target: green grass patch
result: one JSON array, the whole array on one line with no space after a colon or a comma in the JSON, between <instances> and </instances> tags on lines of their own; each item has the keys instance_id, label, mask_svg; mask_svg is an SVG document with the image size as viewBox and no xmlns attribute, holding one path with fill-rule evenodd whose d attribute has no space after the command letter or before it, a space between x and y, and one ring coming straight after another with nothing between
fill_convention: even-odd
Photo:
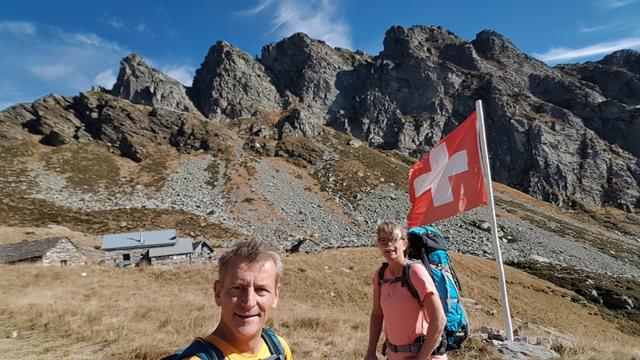
<instances>
[{"instance_id":1,"label":"green grass patch","mask_svg":"<svg viewBox=\"0 0 640 360\"><path fill-rule=\"evenodd\" d=\"M139 176L138 182L146 187L158 190L164 186L169 168L168 161L173 158L173 157L169 150L163 149L156 149L153 154L139 164L138 173L143 176Z\"/></svg>"},{"instance_id":2,"label":"green grass patch","mask_svg":"<svg viewBox=\"0 0 640 360\"><path fill-rule=\"evenodd\" d=\"M14 176L25 176L28 171L24 164L26 160L33 156L34 152L32 148L35 145L25 142L14 144L0 150L0 165L1 177Z\"/></svg>"},{"instance_id":3,"label":"green grass patch","mask_svg":"<svg viewBox=\"0 0 640 360\"><path fill-rule=\"evenodd\" d=\"M219 181L220 181L219 176L220 169L218 164L217 161L213 161L207 166L206 171L208 175L208 180L205 182L212 188L213 188L218 185Z\"/></svg>"},{"instance_id":4,"label":"green grass patch","mask_svg":"<svg viewBox=\"0 0 640 360\"><path fill-rule=\"evenodd\" d=\"M99 188L110 187L115 188L120 185L120 169L114 158L116 156L111 153L103 146L95 144L70 144L64 146L53 148L47 153L43 155L42 159L45 165L45 169L65 176L68 184L73 187L90 190Z\"/></svg>"},{"instance_id":5,"label":"green grass patch","mask_svg":"<svg viewBox=\"0 0 640 360\"><path fill-rule=\"evenodd\" d=\"M337 194L347 201L355 205L359 194L372 191L382 184L392 184L399 189L408 189L408 176L409 166L407 165L408 159L399 160L400 154L394 151L381 151L362 145L355 147L347 145L352 138L340 133L333 139L326 135L321 138L321 142L326 144L336 155L336 160L328 164L323 170L328 176L321 177L316 175L317 179L321 182L323 189Z\"/></svg>"},{"instance_id":6,"label":"green grass patch","mask_svg":"<svg viewBox=\"0 0 640 360\"><path fill-rule=\"evenodd\" d=\"M540 278L577 293L596 306L603 317L609 318L616 323L621 331L634 336L640 336L640 309L637 305L629 309L622 308L612 300L616 296L626 296L635 304L640 303L640 280L629 277L616 277L554 264L544 264L528 261L509 264ZM598 294L597 298L592 295L594 292Z\"/></svg>"}]
</instances>

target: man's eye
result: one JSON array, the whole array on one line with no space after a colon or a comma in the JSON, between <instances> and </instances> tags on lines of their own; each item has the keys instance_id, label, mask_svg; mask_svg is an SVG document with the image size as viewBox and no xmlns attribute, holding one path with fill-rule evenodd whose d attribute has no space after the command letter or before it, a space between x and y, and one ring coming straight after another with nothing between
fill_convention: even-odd
<instances>
[{"instance_id":1,"label":"man's eye","mask_svg":"<svg viewBox=\"0 0 640 360\"><path fill-rule=\"evenodd\" d=\"M268 289L264 288L257 288L256 291L257 294L262 295L266 295L270 293L270 291Z\"/></svg>"}]
</instances>

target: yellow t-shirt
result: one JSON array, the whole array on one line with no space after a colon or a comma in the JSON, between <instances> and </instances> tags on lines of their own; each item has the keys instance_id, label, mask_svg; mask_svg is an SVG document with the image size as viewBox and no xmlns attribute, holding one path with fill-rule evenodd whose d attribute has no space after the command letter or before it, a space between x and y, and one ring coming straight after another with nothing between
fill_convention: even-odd
<instances>
[{"instance_id":1,"label":"yellow t-shirt","mask_svg":"<svg viewBox=\"0 0 640 360\"><path fill-rule=\"evenodd\" d=\"M226 360L260 360L265 359L271 356L268 347L264 341L262 341L262 346L259 352L254 354L246 353L242 353L227 342L212 334L211 334L205 338L205 340L216 346L224 355ZM285 352L286 360L293 360L291 351L285 340L276 334ZM191 360L200 360L198 356L193 356L188 359Z\"/></svg>"}]
</instances>

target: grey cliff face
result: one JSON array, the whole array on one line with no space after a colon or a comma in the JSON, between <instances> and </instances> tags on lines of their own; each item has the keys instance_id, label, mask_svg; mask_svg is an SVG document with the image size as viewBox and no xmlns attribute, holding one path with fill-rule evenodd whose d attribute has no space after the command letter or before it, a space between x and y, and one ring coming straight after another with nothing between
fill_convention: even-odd
<instances>
[{"instance_id":1,"label":"grey cliff face","mask_svg":"<svg viewBox=\"0 0 640 360\"><path fill-rule=\"evenodd\" d=\"M248 54L223 41L219 41L211 47L204 61L196 73L190 94L199 110L207 117L225 116L231 118L247 117L267 112L279 111L281 107L280 97L262 65Z\"/></svg>"},{"instance_id":2,"label":"grey cliff face","mask_svg":"<svg viewBox=\"0 0 640 360\"><path fill-rule=\"evenodd\" d=\"M640 76L640 52L633 50L625 49L627 50L622 50L616 51L604 57L602 60L598 61L599 65L614 67L622 69L628 71L628 72L637 76Z\"/></svg>"},{"instance_id":3,"label":"grey cliff face","mask_svg":"<svg viewBox=\"0 0 640 360\"><path fill-rule=\"evenodd\" d=\"M342 74L367 61L369 57L361 52L354 53L346 50L332 48L322 41L314 40L301 33L297 33L279 42L265 46L262 50L261 62L268 71L278 91L286 100L289 107L297 106L304 109L305 121L316 124L324 124L332 114L347 105L345 97L339 88L350 87L350 79L338 77Z\"/></svg>"},{"instance_id":4,"label":"grey cliff face","mask_svg":"<svg viewBox=\"0 0 640 360\"><path fill-rule=\"evenodd\" d=\"M261 59L257 59L222 41L212 46L197 72L188 95L201 113L210 118L231 119L269 116L278 140L290 135L313 137L323 133L322 126L330 126L377 148L394 149L415 157L423 155L475 110L474 100L483 100L491 163L494 180L525 191L536 197L562 205L613 205L627 210L640 206L640 144L635 139L640 132L640 55L633 51L618 51L598 62L551 67L521 52L511 41L491 30L483 30L470 43L441 27L417 26L406 28L395 26L386 31L383 51L377 56L335 48L300 33L263 47ZM124 60L113 94L130 101L155 107L153 111L126 107L127 101L95 96L72 99L52 96L8 109L0 117L0 139L15 140L21 135L15 129L19 126L42 136L42 142L57 146L71 141L92 138L108 142L132 159L144 158L144 136L183 149L204 149L214 142L206 126L179 114L174 111L198 113L191 105L182 85L146 65L135 55Z\"/></svg>"},{"instance_id":5,"label":"grey cliff face","mask_svg":"<svg viewBox=\"0 0 640 360\"><path fill-rule=\"evenodd\" d=\"M333 121L333 126L377 147L396 148L410 155L419 156L474 111L474 99L484 100L492 167L495 180L526 191L535 196L562 205L589 204L608 204L626 208L637 206L639 190L637 147L623 129L638 133L638 109L630 108L608 99L596 86L563 74L521 52L507 39L492 31L482 31L470 44L441 28L420 26L409 28L393 27L386 34L384 51L370 63L361 68L361 83L360 93L352 97L351 107L342 108L343 117Z\"/></svg>"},{"instance_id":6,"label":"grey cliff face","mask_svg":"<svg viewBox=\"0 0 640 360\"><path fill-rule=\"evenodd\" d=\"M111 92L115 96L131 101L132 103L184 112L197 113L197 110L187 95L185 87L178 81L149 66L136 54L131 54L122 60L120 70L116 81Z\"/></svg>"},{"instance_id":7,"label":"grey cliff face","mask_svg":"<svg viewBox=\"0 0 640 360\"><path fill-rule=\"evenodd\" d=\"M555 67L570 79L577 79L580 83L601 95L601 101L597 102L590 101L576 102L572 111L581 117L586 125L609 143L615 144L637 157L640 156L640 146L630 134L639 134L640 127L640 53L630 50L622 50L613 53L597 62L589 62L582 64L559 65Z\"/></svg>"},{"instance_id":8,"label":"grey cliff face","mask_svg":"<svg viewBox=\"0 0 640 360\"><path fill-rule=\"evenodd\" d=\"M565 74L582 81L586 86L590 86L601 93L608 98L627 105L637 106L640 105L640 53L632 50L620 50L606 56L602 60L595 62L587 62L583 64L567 64L557 65L556 68Z\"/></svg>"}]
</instances>

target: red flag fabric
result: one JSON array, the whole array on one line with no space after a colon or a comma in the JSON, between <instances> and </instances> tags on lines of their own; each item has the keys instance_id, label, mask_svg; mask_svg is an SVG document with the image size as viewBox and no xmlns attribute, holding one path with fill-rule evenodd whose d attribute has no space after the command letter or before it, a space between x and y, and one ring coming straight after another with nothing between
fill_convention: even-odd
<instances>
[{"instance_id":1,"label":"red flag fabric","mask_svg":"<svg viewBox=\"0 0 640 360\"><path fill-rule=\"evenodd\" d=\"M438 143L420 160L413 165L409 172L409 190L412 207L408 215L408 226L411 227L431 224L436 221L451 217L479 206L487 202L488 197L483 174L478 137L478 122L475 111L459 126Z\"/></svg>"}]
</instances>

